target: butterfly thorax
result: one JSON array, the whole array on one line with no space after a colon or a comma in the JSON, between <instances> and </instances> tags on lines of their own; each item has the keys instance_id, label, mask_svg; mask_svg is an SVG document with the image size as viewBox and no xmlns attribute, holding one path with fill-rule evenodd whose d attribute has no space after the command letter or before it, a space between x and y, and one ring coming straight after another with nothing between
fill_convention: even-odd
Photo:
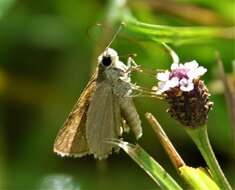
<instances>
[{"instance_id":1,"label":"butterfly thorax","mask_svg":"<svg viewBox=\"0 0 235 190\"><path fill-rule=\"evenodd\" d=\"M104 81L110 84L112 88L113 94L117 96L118 97L123 97L128 96L131 92L131 84L130 73L129 69L124 63L119 60L119 56L115 50L111 48L107 48L98 58L98 72L97 81L101 82Z\"/></svg>"},{"instance_id":2,"label":"butterfly thorax","mask_svg":"<svg viewBox=\"0 0 235 190\"><path fill-rule=\"evenodd\" d=\"M128 69L126 65L120 61L118 61L118 62L109 67L105 67L105 66L100 64L98 68L98 75L97 80L101 81L105 81L109 83L112 86L113 94L119 97L124 97L130 95L132 91L131 88L131 80L129 75Z\"/></svg>"}]
</instances>

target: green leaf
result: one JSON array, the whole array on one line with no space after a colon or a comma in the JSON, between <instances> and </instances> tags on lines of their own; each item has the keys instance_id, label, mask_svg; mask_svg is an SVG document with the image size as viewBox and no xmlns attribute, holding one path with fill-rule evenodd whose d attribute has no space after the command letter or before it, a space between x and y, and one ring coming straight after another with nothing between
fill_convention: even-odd
<instances>
[{"instance_id":1,"label":"green leaf","mask_svg":"<svg viewBox=\"0 0 235 190\"><path fill-rule=\"evenodd\" d=\"M178 184L165 170L162 166L158 163L142 148L138 145L135 145L119 140L114 139L116 140L110 140L109 142L113 144L115 144L124 150L140 167L164 190L182 190L182 189Z\"/></svg>"},{"instance_id":2,"label":"green leaf","mask_svg":"<svg viewBox=\"0 0 235 190\"><path fill-rule=\"evenodd\" d=\"M130 35L140 40L147 41L153 41L157 42L170 43L178 45L186 43L197 43L202 42L206 40L211 40L220 38L225 39L235 39L234 31L234 27L189 27L173 26L157 25L141 22L134 18L131 14L126 11L122 21L126 22L126 26L125 31Z\"/></svg>"}]
</instances>

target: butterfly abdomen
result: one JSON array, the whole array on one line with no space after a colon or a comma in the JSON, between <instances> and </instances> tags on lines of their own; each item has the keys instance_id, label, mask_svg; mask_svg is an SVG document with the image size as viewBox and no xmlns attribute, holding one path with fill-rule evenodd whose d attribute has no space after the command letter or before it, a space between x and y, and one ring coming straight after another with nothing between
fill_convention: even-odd
<instances>
[{"instance_id":1,"label":"butterfly abdomen","mask_svg":"<svg viewBox=\"0 0 235 190\"><path fill-rule=\"evenodd\" d=\"M134 104L132 98L122 98L120 101L121 110L122 116L126 121L128 126L131 128L134 133L136 137L136 139L138 139L142 136L142 132L141 121L138 114Z\"/></svg>"}]
</instances>

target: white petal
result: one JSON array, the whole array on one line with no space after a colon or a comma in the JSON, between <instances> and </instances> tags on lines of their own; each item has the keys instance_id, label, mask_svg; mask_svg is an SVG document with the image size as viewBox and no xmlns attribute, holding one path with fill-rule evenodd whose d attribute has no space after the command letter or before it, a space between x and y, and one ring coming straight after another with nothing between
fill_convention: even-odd
<instances>
[{"instance_id":1,"label":"white petal","mask_svg":"<svg viewBox=\"0 0 235 190\"><path fill-rule=\"evenodd\" d=\"M180 81L180 90L188 92L192 90L193 90L194 86L193 82L191 80L183 79Z\"/></svg>"},{"instance_id":2,"label":"white petal","mask_svg":"<svg viewBox=\"0 0 235 190\"><path fill-rule=\"evenodd\" d=\"M186 85L188 82L188 80L184 78L180 80L179 83L181 85Z\"/></svg>"},{"instance_id":3,"label":"white petal","mask_svg":"<svg viewBox=\"0 0 235 190\"><path fill-rule=\"evenodd\" d=\"M178 68L182 69L186 69L185 68L184 64L182 64L180 63Z\"/></svg>"},{"instance_id":4,"label":"white petal","mask_svg":"<svg viewBox=\"0 0 235 190\"><path fill-rule=\"evenodd\" d=\"M158 85L159 89L158 87L158 92L162 93L163 92L164 92L170 89L170 87L168 83L166 82L159 82Z\"/></svg>"},{"instance_id":5,"label":"white petal","mask_svg":"<svg viewBox=\"0 0 235 190\"><path fill-rule=\"evenodd\" d=\"M169 78L170 72L168 71L163 72L165 73L158 73L157 75L157 79L161 81L167 81Z\"/></svg>"},{"instance_id":6,"label":"white petal","mask_svg":"<svg viewBox=\"0 0 235 190\"><path fill-rule=\"evenodd\" d=\"M193 79L198 78L203 75L207 72L207 69L201 66L193 70L190 70L187 74L190 79Z\"/></svg>"},{"instance_id":7,"label":"white petal","mask_svg":"<svg viewBox=\"0 0 235 190\"><path fill-rule=\"evenodd\" d=\"M201 66L197 68L195 72L197 75L197 76L201 76L205 74L207 71L207 69Z\"/></svg>"},{"instance_id":8,"label":"white petal","mask_svg":"<svg viewBox=\"0 0 235 190\"><path fill-rule=\"evenodd\" d=\"M194 60L190 62L187 62L184 64L185 68L189 69L190 70L198 69L196 68L200 65L197 63L198 62Z\"/></svg>"},{"instance_id":9,"label":"white petal","mask_svg":"<svg viewBox=\"0 0 235 190\"><path fill-rule=\"evenodd\" d=\"M193 83L189 83L188 86L180 86L180 90L187 92L188 92L194 89L194 87Z\"/></svg>"},{"instance_id":10,"label":"white petal","mask_svg":"<svg viewBox=\"0 0 235 190\"><path fill-rule=\"evenodd\" d=\"M167 81L168 85L172 88L178 86L179 84L179 78L175 77L174 76L171 80Z\"/></svg>"},{"instance_id":11,"label":"white petal","mask_svg":"<svg viewBox=\"0 0 235 190\"><path fill-rule=\"evenodd\" d=\"M179 66L179 64L175 63L174 62L171 66L171 70L174 70L178 68Z\"/></svg>"}]
</instances>

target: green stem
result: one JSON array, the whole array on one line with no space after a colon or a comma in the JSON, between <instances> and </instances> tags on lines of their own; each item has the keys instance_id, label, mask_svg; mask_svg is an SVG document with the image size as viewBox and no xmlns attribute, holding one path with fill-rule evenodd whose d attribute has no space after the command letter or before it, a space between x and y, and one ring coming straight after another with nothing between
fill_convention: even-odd
<instances>
[{"instance_id":1,"label":"green stem","mask_svg":"<svg viewBox=\"0 0 235 190\"><path fill-rule=\"evenodd\" d=\"M217 38L228 39L235 39L234 31L234 27L196 27L170 26L150 24L138 20L132 16L128 9L125 9L125 11L122 11L122 21L126 23L125 31L130 35L140 40L145 41L151 41L168 43L172 43L177 45L187 43L192 43L203 42L206 40L212 40Z\"/></svg>"},{"instance_id":2,"label":"green stem","mask_svg":"<svg viewBox=\"0 0 235 190\"><path fill-rule=\"evenodd\" d=\"M170 43L178 45L186 43L193 43L204 42L207 40L211 40L220 38L223 39L235 39L234 31L234 27L200 27L196 26L196 27L173 26L159 25L142 22L135 18L132 14L125 1L119 0L109 0L108 12L107 17L107 21L114 23L119 22L124 22L126 25L123 30L125 32L130 36L136 39L143 41L151 41L163 43Z\"/></svg>"},{"instance_id":3,"label":"green stem","mask_svg":"<svg viewBox=\"0 0 235 190\"><path fill-rule=\"evenodd\" d=\"M192 129L194 128L187 128L187 132L194 142L198 148L206 162L210 170L211 174L213 178L221 189L226 190L232 190L232 189L225 176L217 160L210 144L207 131L207 127L205 126Z\"/></svg>"}]
</instances>

